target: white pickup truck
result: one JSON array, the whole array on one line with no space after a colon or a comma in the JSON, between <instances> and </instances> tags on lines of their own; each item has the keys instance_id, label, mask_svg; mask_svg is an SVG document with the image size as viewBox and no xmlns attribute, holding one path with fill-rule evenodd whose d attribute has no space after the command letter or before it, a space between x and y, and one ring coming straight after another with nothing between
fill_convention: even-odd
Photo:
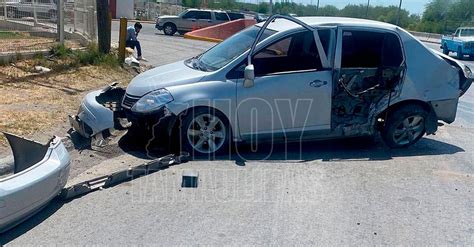
<instances>
[{"instance_id":1,"label":"white pickup truck","mask_svg":"<svg viewBox=\"0 0 474 247\"><path fill-rule=\"evenodd\" d=\"M464 55L468 55L473 58L474 54L474 27L459 27L454 34L450 35L443 35L441 42L441 48L443 49L443 53L447 55L451 52L456 52L458 59L463 59Z\"/></svg>"}]
</instances>

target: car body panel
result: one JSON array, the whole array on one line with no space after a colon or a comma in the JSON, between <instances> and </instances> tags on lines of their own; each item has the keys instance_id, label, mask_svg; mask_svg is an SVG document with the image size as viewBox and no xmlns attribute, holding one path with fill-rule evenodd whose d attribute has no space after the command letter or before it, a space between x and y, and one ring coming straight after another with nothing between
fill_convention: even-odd
<instances>
[{"instance_id":1,"label":"car body panel","mask_svg":"<svg viewBox=\"0 0 474 247\"><path fill-rule=\"evenodd\" d=\"M219 24L230 20L226 12L222 11L211 10L199 9L189 9L176 16L162 16L158 17L155 27L159 30L163 30L164 25L167 23L173 23L176 27L178 31L182 32L191 31ZM188 12L192 12L190 11L197 12L210 12L210 18L203 19L195 18L184 18ZM218 20L216 17L216 13L223 13L227 16L227 20Z\"/></svg>"},{"instance_id":2,"label":"car body panel","mask_svg":"<svg viewBox=\"0 0 474 247\"><path fill-rule=\"evenodd\" d=\"M9 134L5 134L13 150L15 161L15 168L16 172L10 176L0 179L0 233L5 231L11 228L25 220L44 206L57 195L66 184L70 168L70 159L67 151L60 138L56 137L45 145ZM32 155L36 157L38 161L33 163ZM17 165L22 166L22 170L16 168ZM26 161L24 156L31 156Z\"/></svg>"},{"instance_id":3,"label":"car body panel","mask_svg":"<svg viewBox=\"0 0 474 247\"><path fill-rule=\"evenodd\" d=\"M243 88L243 78L228 79L227 74L239 65L247 61L248 50L221 68L211 72L191 68L181 61L153 69L137 76L126 89L127 94L140 97L152 91L163 88L173 96L174 100L164 105L167 110L177 116L191 108L202 106L217 109L226 116L232 128L234 140L246 140L253 131L250 119L252 110L258 108L265 109L266 105L261 102L241 107L241 103L253 98L263 99L270 102L276 99L287 99L286 104L290 106L282 113L272 109L276 119L264 117L261 121L268 124L258 131L261 135L270 132L324 132L323 136L332 136L326 131L333 131L335 135L345 135L374 134L376 117L390 106L412 101L423 102L430 106L435 114L434 121L442 120L450 124L455 118L459 97L465 92L472 82L470 78L465 85L461 85L462 63L448 59L431 50L405 30L393 25L374 21L349 18L323 17L303 17L298 19L315 28L330 28L338 32L332 35L340 37L343 30L366 30L394 34L399 40L403 54L401 78L390 94L386 93L380 100L370 105L369 121L364 125L345 126L343 131L335 129L331 122L331 103L336 74L341 67L341 39L331 43L327 58L330 69L313 73L288 73L284 75L269 77L268 82L261 78L256 77L253 88ZM300 25L287 20L278 19L268 24L268 28L277 32L256 44L256 52L271 43L283 37L304 30ZM313 100L317 107L301 114L294 111L298 101ZM316 79L329 82L314 94L307 86ZM281 127L267 127L276 123ZM281 84L275 89L272 84ZM270 108L277 107L272 102ZM260 22L257 26L264 25Z\"/></svg>"}]
</instances>

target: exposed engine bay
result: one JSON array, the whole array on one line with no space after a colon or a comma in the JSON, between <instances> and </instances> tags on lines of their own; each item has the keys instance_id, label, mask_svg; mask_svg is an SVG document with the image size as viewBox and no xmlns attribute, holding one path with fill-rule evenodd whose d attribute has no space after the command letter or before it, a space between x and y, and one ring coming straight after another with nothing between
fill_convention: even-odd
<instances>
[{"instance_id":1,"label":"exposed engine bay","mask_svg":"<svg viewBox=\"0 0 474 247\"><path fill-rule=\"evenodd\" d=\"M363 125L369 122L369 117L370 109L384 97L389 94L392 90L401 80L403 67L381 67L379 68L350 68L341 70L339 78L335 83L332 102L332 125L334 129L347 127L357 125Z\"/></svg>"}]
</instances>

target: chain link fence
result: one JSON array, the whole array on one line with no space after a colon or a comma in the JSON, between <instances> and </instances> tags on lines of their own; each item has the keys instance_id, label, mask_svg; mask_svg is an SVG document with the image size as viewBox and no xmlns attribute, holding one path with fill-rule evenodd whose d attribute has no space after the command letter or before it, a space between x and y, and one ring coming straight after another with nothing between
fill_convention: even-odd
<instances>
[{"instance_id":1,"label":"chain link fence","mask_svg":"<svg viewBox=\"0 0 474 247\"><path fill-rule=\"evenodd\" d=\"M47 50L58 43L58 16L64 15L64 34L66 46L74 48L80 47L97 40L97 24L95 0L64 0L64 9L59 9L58 0L0 0L0 53L16 53Z\"/></svg>"}]
</instances>

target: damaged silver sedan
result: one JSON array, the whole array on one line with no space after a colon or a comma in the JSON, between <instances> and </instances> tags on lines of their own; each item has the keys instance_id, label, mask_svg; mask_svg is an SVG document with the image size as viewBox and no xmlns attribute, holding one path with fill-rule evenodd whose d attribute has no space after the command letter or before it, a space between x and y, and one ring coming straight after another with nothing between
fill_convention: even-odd
<instances>
[{"instance_id":1,"label":"damaged silver sedan","mask_svg":"<svg viewBox=\"0 0 474 247\"><path fill-rule=\"evenodd\" d=\"M434 134L437 130L439 120L450 124L455 120L458 100L469 89L473 78L471 70L462 63L432 51L406 31L396 26L380 22L350 18L310 17L295 18L276 15L261 23L241 31L197 57L152 69L135 77L125 91L111 88L106 91L92 93L84 100L82 109L73 122L76 130L88 136L115 125L114 115L125 116L131 123L131 128L137 132L153 131L153 137L166 138L179 141L182 149L200 154L227 152L232 141L254 142L258 140L279 141L337 138L380 134L387 145L394 148L407 146L416 142L425 134ZM104 103L100 103L102 95L109 95L111 90L115 90L118 108L109 107ZM85 129L76 125L81 120L87 124ZM98 124L106 120L106 125Z\"/></svg>"},{"instance_id":2,"label":"damaged silver sedan","mask_svg":"<svg viewBox=\"0 0 474 247\"><path fill-rule=\"evenodd\" d=\"M70 165L70 160L69 155L60 138L56 137L52 139L45 145L10 134L4 133L12 149L14 159L13 174L9 174L0 178L0 233L4 232L25 220L40 210L50 201L57 196L66 183L69 175Z\"/></svg>"}]
</instances>

